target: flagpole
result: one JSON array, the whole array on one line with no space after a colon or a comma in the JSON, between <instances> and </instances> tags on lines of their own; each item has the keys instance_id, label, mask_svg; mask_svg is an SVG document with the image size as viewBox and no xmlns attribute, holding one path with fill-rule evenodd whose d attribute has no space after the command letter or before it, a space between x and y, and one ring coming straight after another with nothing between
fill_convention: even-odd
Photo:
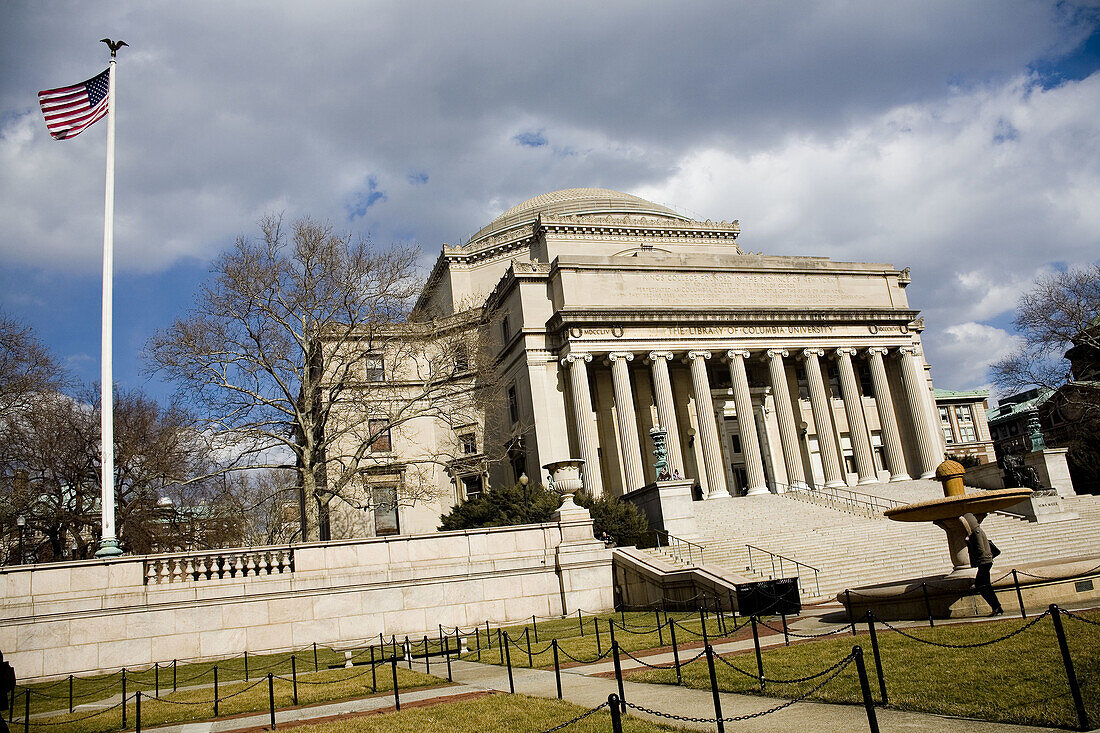
<instances>
[{"instance_id":1,"label":"flagpole","mask_svg":"<svg viewBox=\"0 0 1100 733\"><path fill-rule=\"evenodd\" d=\"M101 364L101 537L95 557L110 557L122 554L116 535L115 520L113 413L112 317L113 313L113 229L115 118L117 113L116 98L116 47L109 43L111 50L108 81L107 142L104 230L103 245Z\"/></svg>"}]
</instances>

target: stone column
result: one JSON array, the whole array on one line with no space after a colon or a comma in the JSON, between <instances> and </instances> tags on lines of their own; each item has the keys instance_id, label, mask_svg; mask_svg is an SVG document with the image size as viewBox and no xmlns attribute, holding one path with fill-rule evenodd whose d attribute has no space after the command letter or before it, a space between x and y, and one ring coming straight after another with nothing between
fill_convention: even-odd
<instances>
[{"instance_id":1,"label":"stone column","mask_svg":"<svg viewBox=\"0 0 1100 733\"><path fill-rule=\"evenodd\" d=\"M586 364L592 360L591 354L570 354L561 360L562 365L568 365L570 376L570 388L581 457L585 461L582 472L585 487L591 496L600 496L603 492L603 488L598 449L598 436L592 413L592 404Z\"/></svg>"},{"instance_id":2,"label":"stone column","mask_svg":"<svg viewBox=\"0 0 1100 733\"><path fill-rule=\"evenodd\" d=\"M659 352L655 351L648 354L651 367L659 424L667 433L667 442L669 462L669 474L673 474L674 470L678 471L683 477L686 471L682 453L675 411L675 405L668 368L668 364L674 356L672 352Z\"/></svg>"},{"instance_id":3,"label":"stone column","mask_svg":"<svg viewBox=\"0 0 1100 733\"><path fill-rule=\"evenodd\" d=\"M747 495L758 495L768 493L760 448L745 365L745 360L749 355L749 350L735 350L727 351L727 356L730 360L730 370L742 450L745 459L748 478Z\"/></svg>"},{"instance_id":4,"label":"stone column","mask_svg":"<svg viewBox=\"0 0 1100 733\"><path fill-rule=\"evenodd\" d=\"M806 487L805 477L798 437L798 426L795 422L783 360L788 355L788 351L772 349L766 352L769 363L769 370L773 395L775 401L783 454L789 483L792 488L799 489Z\"/></svg>"},{"instance_id":5,"label":"stone column","mask_svg":"<svg viewBox=\"0 0 1100 733\"><path fill-rule=\"evenodd\" d=\"M878 479L874 464L869 434L862 408L862 404L851 356L856 355L856 348L836 348L840 377L841 389L857 471L859 485L877 483Z\"/></svg>"},{"instance_id":6,"label":"stone column","mask_svg":"<svg viewBox=\"0 0 1100 733\"><path fill-rule=\"evenodd\" d=\"M633 360L633 354L628 352L612 352L608 356L612 369L614 399L616 408L623 465L626 476L627 485L624 489L624 493L641 488L645 485L645 481L640 448L636 415L633 402L633 396L628 367L628 362Z\"/></svg>"},{"instance_id":7,"label":"stone column","mask_svg":"<svg viewBox=\"0 0 1100 733\"><path fill-rule=\"evenodd\" d=\"M925 387L922 367L918 361L919 348L914 347L902 347L897 350L902 366L902 373L912 420L916 429L921 459L921 478L934 478L936 468L942 460L942 455L937 455L937 447L938 443L934 441L933 430L938 429L932 421L927 407L928 401L924 396Z\"/></svg>"},{"instance_id":8,"label":"stone column","mask_svg":"<svg viewBox=\"0 0 1100 733\"><path fill-rule=\"evenodd\" d=\"M686 355L690 363L705 471L708 483L708 492L707 499L730 497L727 486L726 477L708 377L706 369L706 360L712 356L709 351L691 351Z\"/></svg>"},{"instance_id":9,"label":"stone column","mask_svg":"<svg viewBox=\"0 0 1100 733\"><path fill-rule=\"evenodd\" d=\"M883 358L889 351L883 347L871 347L867 351L870 362L876 404L882 429L887 465L891 475L890 482L911 480L905 469L901 443Z\"/></svg>"},{"instance_id":10,"label":"stone column","mask_svg":"<svg viewBox=\"0 0 1100 733\"><path fill-rule=\"evenodd\" d=\"M802 355L804 360L818 444L826 479L826 487L845 487L846 483L840 465L832 429L829 402L825 389L818 359L825 354L822 349L804 349Z\"/></svg>"}]
</instances>

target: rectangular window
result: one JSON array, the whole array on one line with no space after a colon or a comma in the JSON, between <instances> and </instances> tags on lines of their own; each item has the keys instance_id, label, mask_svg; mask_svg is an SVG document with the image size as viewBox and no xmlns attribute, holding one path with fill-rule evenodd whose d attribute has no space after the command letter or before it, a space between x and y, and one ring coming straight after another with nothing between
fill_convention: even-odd
<instances>
[{"instance_id":1,"label":"rectangular window","mask_svg":"<svg viewBox=\"0 0 1100 733\"><path fill-rule=\"evenodd\" d=\"M400 530L397 506L397 485L376 485L371 488L371 496L374 513L375 536L381 537L399 534Z\"/></svg>"},{"instance_id":2,"label":"rectangular window","mask_svg":"<svg viewBox=\"0 0 1100 733\"><path fill-rule=\"evenodd\" d=\"M367 382L379 382L384 381L384 360L382 356L378 355L367 355L362 359L363 369L363 379Z\"/></svg>"},{"instance_id":3,"label":"rectangular window","mask_svg":"<svg viewBox=\"0 0 1100 733\"><path fill-rule=\"evenodd\" d=\"M465 476L461 478L466 501L477 498L481 495L483 486L482 483L482 477L479 475L474 475L470 476Z\"/></svg>"},{"instance_id":4,"label":"rectangular window","mask_svg":"<svg viewBox=\"0 0 1100 733\"><path fill-rule=\"evenodd\" d=\"M511 333L509 317L506 313L502 318L501 325L502 343L507 344L511 337Z\"/></svg>"},{"instance_id":5,"label":"rectangular window","mask_svg":"<svg viewBox=\"0 0 1100 733\"><path fill-rule=\"evenodd\" d=\"M368 423L369 434L374 437L370 444L370 452L390 452L392 448L391 433L388 419L370 419Z\"/></svg>"},{"instance_id":6,"label":"rectangular window","mask_svg":"<svg viewBox=\"0 0 1100 733\"><path fill-rule=\"evenodd\" d=\"M460 344L456 346L454 357L455 357L455 368L456 372L464 372L470 369L469 353L465 345Z\"/></svg>"},{"instance_id":7,"label":"rectangular window","mask_svg":"<svg viewBox=\"0 0 1100 733\"><path fill-rule=\"evenodd\" d=\"M459 439L463 454L473 454L477 453L477 442L475 433L466 433L459 436Z\"/></svg>"},{"instance_id":8,"label":"rectangular window","mask_svg":"<svg viewBox=\"0 0 1100 733\"><path fill-rule=\"evenodd\" d=\"M967 443L976 442L976 435L974 427L971 425L960 425L960 442Z\"/></svg>"},{"instance_id":9,"label":"rectangular window","mask_svg":"<svg viewBox=\"0 0 1100 733\"><path fill-rule=\"evenodd\" d=\"M948 444L953 444L955 441L953 432L950 425L944 425L942 428L944 434L945 442Z\"/></svg>"},{"instance_id":10,"label":"rectangular window","mask_svg":"<svg viewBox=\"0 0 1100 733\"><path fill-rule=\"evenodd\" d=\"M510 420L513 425L519 422L519 413L518 398L515 385L510 385L507 392L507 397Z\"/></svg>"},{"instance_id":11,"label":"rectangular window","mask_svg":"<svg viewBox=\"0 0 1100 733\"><path fill-rule=\"evenodd\" d=\"M972 424L972 414L969 406L956 405L955 408L955 413L956 419L960 425L965 424Z\"/></svg>"}]
</instances>

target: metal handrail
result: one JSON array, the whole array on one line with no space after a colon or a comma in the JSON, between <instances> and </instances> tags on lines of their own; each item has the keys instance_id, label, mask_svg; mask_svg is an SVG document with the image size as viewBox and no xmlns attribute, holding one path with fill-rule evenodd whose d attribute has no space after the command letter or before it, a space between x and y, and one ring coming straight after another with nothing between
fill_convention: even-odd
<instances>
[{"instance_id":1,"label":"metal handrail","mask_svg":"<svg viewBox=\"0 0 1100 733\"><path fill-rule=\"evenodd\" d=\"M771 564L771 574L769 578L786 577L785 572L784 562L788 562L794 565L796 576L802 581L801 568L813 570L816 590L816 595L820 596L819 569L786 556L753 545L747 544L749 559L749 568L751 572L756 572L752 554L754 549L769 556ZM776 559L779 560L778 575L776 571Z\"/></svg>"},{"instance_id":2,"label":"metal handrail","mask_svg":"<svg viewBox=\"0 0 1100 733\"><path fill-rule=\"evenodd\" d=\"M806 497L815 503L819 503L851 513L863 513L869 516L876 516L888 509L904 505L906 502L881 497L854 491L846 488L808 485L804 488L786 486L786 490L780 493L784 495L792 495L788 498L799 498Z\"/></svg>"},{"instance_id":3,"label":"metal handrail","mask_svg":"<svg viewBox=\"0 0 1100 733\"><path fill-rule=\"evenodd\" d=\"M679 562L685 562L684 555L686 550L687 558L686 563L695 564L695 554L698 553L698 563L703 565L705 546L675 536L664 530L653 529L656 540L656 548L661 549L661 534L665 536L665 547Z\"/></svg>"}]
</instances>

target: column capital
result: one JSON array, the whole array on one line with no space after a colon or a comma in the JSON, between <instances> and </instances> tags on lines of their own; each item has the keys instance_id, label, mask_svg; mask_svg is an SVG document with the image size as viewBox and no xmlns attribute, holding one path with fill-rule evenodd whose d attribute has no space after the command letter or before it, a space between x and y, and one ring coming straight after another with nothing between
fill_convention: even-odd
<instances>
[{"instance_id":1,"label":"column capital","mask_svg":"<svg viewBox=\"0 0 1100 733\"><path fill-rule=\"evenodd\" d=\"M687 360L694 361L696 358L709 359L712 357L712 353L710 351L700 350L693 350L687 352Z\"/></svg>"},{"instance_id":2,"label":"column capital","mask_svg":"<svg viewBox=\"0 0 1100 733\"><path fill-rule=\"evenodd\" d=\"M593 358L591 354L587 353L572 353L559 360L563 366L573 363L575 361L582 360L585 362L591 362Z\"/></svg>"},{"instance_id":3,"label":"column capital","mask_svg":"<svg viewBox=\"0 0 1100 733\"><path fill-rule=\"evenodd\" d=\"M776 357L784 358L789 356L789 351L786 349L769 349L764 353L768 359L772 359Z\"/></svg>"},{"instance_id":4,"label":"column capital","mask_svg":"<svg viewBox=\"0 0 1100 733\"><path fill-rule=\"evenodd\" d=\"M857 348L849 347L836 348L835 353L838 357L845 355L851 356L855 356L857 352Z\"/></svg>"},{"instance_id":5,"label":"column capital","mask_svg":"<svg viewBox=\"0 0 1100 733\"><path fill-rule=\"evenodd\" d=\"M674 359L674 353L670 351L653 351L648 353L648 361L652 362L662 358L670 362Z\"/></svg>"},{"instance_id":6,"label":"column capital","mask_svg":"<svg viewBox=\"0 0 1100 733\"><path fill-rule=\"evenodd\" d=\"M613 363L621 359L627 362L634 360L634 354L630 352L610 352L607 356L607 360Z\"/></svg>"},{"instance_id":7,"label":"column capital","mask_svg":"<svg viewBox=\"0 0 1100 733\"><path fill-rule=\"evenodd\" d=\"M919 356L921 352L919 347L915 345L899 347L897 351L899 357L912 356Z\"/></svg>"},{"instance_id":8,"label":"column capital","mask_svg":"<svg viewBox=\"0 0 1100 733\"><path fill-rule=\"evenodd\" d=\"M746 349L731 349L726 352L727 358L731 360L735 359L739 356L744 359L749 358L751 352Z\"/></svg>"},{"instance_id":9,"label":"column capital","mask_svg":"<svg viewBox=\"0 0 1100 733\"><path fill-rule=\"evenodd\" d=\"M877 355L881 356L885 356L889 353L889 349L886 347L869 347L866 351L866 355L870 357Z\"/></svg>"},{"instance_id":10,"label":"column capital","mask_svg":"<svg viewBox=\"0 0 1100 733\"><path fill-rule=\"evenodd\" d=\"M807 348L802 350L801 354L801 358L806 359L812 356L819 357L823 357L825 353L824 349L818 348Z\"/></svg>"}]
</instances>

